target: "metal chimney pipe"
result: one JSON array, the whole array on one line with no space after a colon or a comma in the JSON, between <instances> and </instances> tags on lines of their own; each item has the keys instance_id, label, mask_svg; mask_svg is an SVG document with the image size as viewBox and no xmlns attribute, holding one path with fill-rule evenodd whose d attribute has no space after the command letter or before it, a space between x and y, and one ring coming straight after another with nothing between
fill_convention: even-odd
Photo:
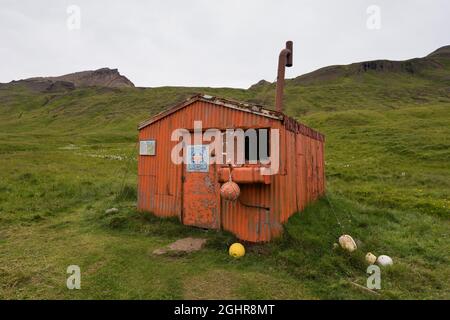
<instances>
[{"instance_id":1,"label":"metal chimney pipe","mask_svg":"<svg viewBox=\"0 0 450 320\"><path fill-rule=\"evenodd\" d=\"M278 68L276 88L276 98L275 105L277 111L282 112L283 110L283 96L285 76L285 67L291 67L293 64L293 41L286 41L286 48L282 50L279 55Z\"/></svg>"}]
</instances>

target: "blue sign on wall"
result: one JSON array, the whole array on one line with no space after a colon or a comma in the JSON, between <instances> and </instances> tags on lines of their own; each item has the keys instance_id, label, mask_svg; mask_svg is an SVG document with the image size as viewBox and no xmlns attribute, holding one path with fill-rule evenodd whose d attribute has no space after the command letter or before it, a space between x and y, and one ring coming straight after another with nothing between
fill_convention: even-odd
<instances>
[{"instance_id":1,"label":"blue sign on wall","mask_svg":"<svg viewBox=\"0 0 450 320\"><path fill-rule=\"evenodd\" d=\"M187 172L209 172L209 145L187 145L187 157L186 161L187 165Z\"/></svg>"}]
</instances>

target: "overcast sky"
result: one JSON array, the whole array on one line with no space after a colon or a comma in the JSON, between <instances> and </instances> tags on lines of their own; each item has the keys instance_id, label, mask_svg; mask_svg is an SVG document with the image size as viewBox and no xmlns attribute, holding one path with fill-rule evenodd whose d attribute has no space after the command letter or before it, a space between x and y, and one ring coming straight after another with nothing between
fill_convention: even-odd
<instances>
[{"instance_id":1,"label":"overcast sky","mask_svg":"<svg viewBox=\"0 0 450 320\"><path fill-rule=\"evenodd\" d=\"M291 0L240 0L119 1L45 0L0 0L0 83L35 76L54 76L67 73L104 67L116 68L138 86L221 86L246 88L263 78L273 82L276 77L277 57L286 40L294 40L294 66L285 72L289 78L329 65L383 58L397 60L424 56L441 46L450 44L450 0Z\"/></svg>"}]
</instances>

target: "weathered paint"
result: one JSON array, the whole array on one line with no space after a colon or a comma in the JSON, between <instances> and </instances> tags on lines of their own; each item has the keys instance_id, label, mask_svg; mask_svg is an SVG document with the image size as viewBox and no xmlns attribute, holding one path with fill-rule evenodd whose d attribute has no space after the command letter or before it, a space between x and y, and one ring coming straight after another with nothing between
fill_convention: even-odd
<instances>
[{"instance_id":1,"label":"weathered paint","mask_svg":"<svg viewBox=\"0 0 450 320\"><path fill-rule=\"evenodd\" d=\"M213 229L220 229L220 192L219 194L220 186L217 175L217 169L215 165L210 165L207 172L190 172L185 170L187 166L183 165L183 176L182 195L183 199L182 204L182 220L183 224Z\"/></svg>"},{"instance_id":2,"label":"weathered paint","mask_svg":"<svg viewBox=\"0 0 450 320\"><path fill-rule=\"evenodd\" d=\"M281 113L255 106L212 97L195 96L189 100L166 111L139 125L139 140L156 140L156 156L139 156L138 167L138 210L151 212L160 217L177 216L185 224L227 230L235 234L240 239L255 242L268 241L282 233L282 225L293 214L304 209L307 204L315 200L325 192L324 149L324 136ZM194 120L202 120L203 129L214 128L222 130L230 128L271 128L280 130L280 167L279 174L262 177L255 170L255 165L247 165L232 170L232 178L240 185L241 193L237 201L231 202L220 199L220 184L229 179L229 168L223 165L210 165L208 173L187 173L185 164L175 165L171 160L171 151L177 142L171 141L172 130L183 128L193 131Z\"/></svg>"}]
</instances>

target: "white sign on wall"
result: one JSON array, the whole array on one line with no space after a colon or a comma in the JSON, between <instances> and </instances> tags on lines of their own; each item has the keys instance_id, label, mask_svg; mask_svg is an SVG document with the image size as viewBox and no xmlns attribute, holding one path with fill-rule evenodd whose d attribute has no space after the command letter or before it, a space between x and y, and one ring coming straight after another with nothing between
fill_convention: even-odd
<instances>
[{"instance_id":1,"label":"white sign on wall","mask_svg":"<svg viewBox=\"0 0 450 320\"><path fill-rule=\"evenodd\" d=\"M155 155L156 153L156 141L154 140L146 140L144 141L140 141L140 145L139 154L142 155Z\"/></svg>"},{"instance_id":2,"label":"white sign on wall","mask_svg":"<svg viewBox=\"0 0 450 320\"><path fill-rule=\"evenodd\" d=\"M187 172L209 172L209 149L208 145L187 145Z\"/></svg>"}]
</instances>

